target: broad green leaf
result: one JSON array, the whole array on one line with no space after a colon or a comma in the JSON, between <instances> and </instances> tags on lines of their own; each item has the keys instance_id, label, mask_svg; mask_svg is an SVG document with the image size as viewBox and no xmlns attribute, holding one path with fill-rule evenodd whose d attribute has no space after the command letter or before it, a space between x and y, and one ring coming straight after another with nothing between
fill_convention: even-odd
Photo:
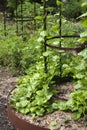
<instances>
[{"instance_id":1,"label":"broad green leaf","mask_svg":"<svg viewBox=\"0 0 87 130\"><path fill-rule=\"evenodd\" d=\"M43 37L40 37L36 40L39 42L43 42L44 41Z\"/></svg>"},{"instance_id":2,"label":"broad green leaf","mask_svg":"<svg viewBox=\"0 0 87 130\"><path fill-rule=\"evenodd\" d=\"M81 39L82 38L85 37L87 37L87 31L86 31L80 34Z\"/></svg>"},{"instance_id":3,"label":"broad green leaf","mask_svg":"<svg viewBox=\"0 0 87 130\"><path fill-rule=\"evenodd\" d=\"M41 96L45 95L44 94L43 90L39 90L35 93L38 95Z\"/></svg>"},{"instance_id":4,"label":"broad green leaf","mask_svg":"<svg viewBox=\"0 0 87 130\"><path fill-rule=\"evenodd\" d=\"M38 116L42 116L45 111L43 108L38 108L40 109L36 111L36 113Z\"/></svg>"},{"instance_id":5,"label":"broad green leaf","mask_svg":"<svg viewBox=\"0 0 87 130\"><path fill-rule=\"evenodd\" d=\"M47 35L46 31L42 31L40 34L40 36L45 37Z\"/></svg>"},{"instance_id":6,"label":"broad green leaf","mask_svg":"<svg viewBox=\"0 0 87 130\"><path fill-rule=\"evenodd\" d=\"M87 1L85 0L83 4L82 2L82 7L87 6Z\"/></svg>"},{"instance_id":7,"label":"broad green leaf","mask_svg":"<svg viewBox=\"0 0 87 130\"><path fill-rule=\"evenodd\" d=\"M83 27L87 27L87 19L83 19L82 21L82 25Z\"/></svg>"},{"instance_id":8,"label":"broad green leaf","mask_svg":"<svg viewBox=\"0 0 87 130\"><path fill-rule=\"evenodd\" d=\"M29 102L26 100L22 101L20 103L21 108L22 107L26 107L27 106Z\"/></svg>"},{"instance_id":9,"label":"broad green leaf","mask_svg":"<svg viewBox=\"0 0 87 130\"><path fill-rule=\"evenodd\" d=\"M30 112L29 108L25 108L24 111L25 109L24 114L28 114Z\"/></svg>"},{"instance_id":10,"label":"broad green leaf","mask_svg":"<svg viewBox=\"0 0 87 130\"><path fill-rule=\"evenodd\" d=\"M43 20L43 16L36 16L35 19L38 20Z\"/></svg>"},{"instance_id":11,"label":"broad green leaf","mask_svg":"<svg viewBox=\"0 0 87 130\"><path fill-rule=\"evenodd\" d=\"M87 59L87 49L86 49L82 51L77 55L83 56L84 59Z\"/></svg>"},{"instance_id":12,"label":"broad green leaf","mask_svg":"<svg viewBox=\"0 0 87 130\"><path fill-rule=\"evenodd\" d=\"M58 6L62 5L62 2L60 0L56 0L56 2Z\"/></svg>"},{"instance_id":13,"label":"broad green leaf","mask_svg":"<svg viewBox=\"0 0 87 130\"><path fill-rule=\"evenodd\" d=\"M85 70L85 61L82 62L74 68L77 70L77 72L78 74L78 70L79 71L84 70ZM79 75L80 75L81 74L79 74Z\"/></svg>"},{"instance_id":14,"label":"broad green leaf","mask_svg":"<svg viewBox=\"0 0 87 130\"><path fill-rule=\"evenodd\" d=\"M53 31L58 31L58 24L55 24L52 28Z\"/></svg>"},{"instance_id":15,"label":"broad green leaf","mask_svg":"<svg viewBox=\"0 0 87 130\"><path fill-rule=\"evenodd\" d=\"M51 52L49 51L46 52L45 53L44 51L43 56L45 56L45 57L50 55Z\"/></svg>"},{"instance_id":16,"label":"broad green leaf","mask_svg":"<svg viewBox=\"0 0 87 130\"><path fill-rule=\"evenodd\" d=\"M84 75L80 74L82 73L77 73L76 76L76 78L80 79L84 78Z\"/></svg>"},{"instance_id":17,"label":"broad green leaf","mask_svg":"<svg viewBox=\"0 0 87 130\"><path fill-rule=\"evenodd\" d=\"M32 113L36 112L37 108L36 106L30 108L31 113Z\"/></svg>"},{"instance_id":18,"label":"broad green leaf","mask_svg":"<svg viewBox=\"0 0 87 130\"><path fill-rule=\"evenodd\" d=\"M87 16L87 12L83 14L79 17L86 17Z\"/></svg>"},{"instance_id":19,"label":"broad green leaf","mask_svg":"<svg viewBox=\"0 0 87 130\"><path fill-rule=\"evenodd\" d=\"M74 120L78 120L81 116L81 112L80 114L77 110L77 112L73 112L73 116Z\"/></svg>"},{"instance_id":20,"label":"broad green leaf","mask_svg":"<svg viewBox=\"0 0 87 130\"><path fill-rule=\"evenodd\" d=\"M16 105L17 108L21 107L20 102L17 102Z\"/></svg>"},{"instance_id":21,"label":"broad green leaf","mask_svg":"<svg viewBox=\"0 0 87 130\"><path fill-rule=\"evenodd\" d=\"M55 45L59 45L59 41L56 41L51 44Z\"/></svg>"},{"instance_id":22,"label":"broad green leaf","mask_svg":"<svg viewBox=\"0 0 87 130\"><path fill-rule=\"evenodd\" d=\"M25 109L22 109L21 107L20 112L23 114L25 114Z\"/></svg>"},{"instance_id":23,"label":"broad green leaf","mask_svg":"<svg viewBox=\"0 0 87 130\"><path fill-rule=\"evenodd\" d=\"M52 104L52 108L57 110L59 108L59 104L55 102Z\"/></svg>"},{"instance_id":24,"label":"broad green leaf","mask_svg":"<svg viewBox=\"0 0 87 130\"><path fill-rule=\"evenodd\" d=\"M73 87L76 89L79 89L83 86L81 84L77 84Z\"/></svg>"}]
</instances>

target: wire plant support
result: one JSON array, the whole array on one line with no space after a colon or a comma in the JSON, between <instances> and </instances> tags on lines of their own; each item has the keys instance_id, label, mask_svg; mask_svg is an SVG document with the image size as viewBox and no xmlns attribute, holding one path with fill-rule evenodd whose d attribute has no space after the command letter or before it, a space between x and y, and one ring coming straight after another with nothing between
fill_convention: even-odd
<instances>
[{"instance_id":1,"label":"wire plant support","mask_svg":"<svg viewBox=\"0 0 87 130\"><path fill-rule=\"evenodd\" d=\"M44 13L44 17L43 22L44 24L43 29L46 33L47 27L46 21L47 19L47 11L46 0L43 0ZM47 74L47 58L48 57L44 56L44 69ZM44 52L48 51L47 50L47 45L46 47L47 40L45 35L44 40Z\"/></svg>"},{"instance_id":2,"label":"wire plant support","mask_svg":"<svg viewBox=\"0 0 87 130\"><path fill-rule=\"evenodd\" d=\"M71 38L80 38L80 36L76 34L77 35L64 35L62 32L62 0L58 0L60 4L58 6L59 20L58 27L59 25L58 34L55 36L49 36L51 37L44 36L44 42L43 44L44 48L44 52L46 52L48 47L54 49L61 50L70 51L74 51L79 52L81 49L81 47L76 48L62 47L62 43L61 40L62 38L66 39ZM13 17L13 19L16 25L16 34L18 35L22 35L20 36L24 37L24 31L25 33L24 26L24 22L27 22L32 21L33 23L33 31L37 30L37 22L36 18L37 14L37 5L36 0L33 0L33 16L24 16L23 0L16 0L16 8L15 13ZM46 32L47 30L47 14L48 16L47 7L47 1L45 0L43 0L43 2L40 1L43 6L43 31ZM11 16L10 18L10 15L6 15L8 14L7 7L8 9L6 0L4 0L4 8L3 6L4 10L3 12L4 20L4 33L6 37L7 33L7 21L10 20ZM57 39L59 40L59 44L58 46L50 45L49 46L48 41L52 40L53 39ZM44 56L44 70L47 74L48 68L48 63L47 56ZM62 60L61 51L59 54L60 58L59 63L60 61L60 70L59 68L60 74L60 78L62 75ZM18 5L20 2L20 15L18 9ZM83 47L84 48L85 45L84 44ZM20 32L21 30L21 34ZM87 43L86 45L87 46Z\"/></svg>"},{"instance_id":3,"label":"wire plant support","mask_svg":"<svg viewBox=\"0 0 87 130\"><path fill-rule=\"evenodd\" d=\"M6 37L7 32L6 34L6 0L4 0L4 9L3 13L4 19L4 34Z\"/></svg>"},{"instance_id":4,"label":"wire plant support","mask_svg":"<svg viewBox=\"0 0 87 130\"><path fill-rule=\"evenodd\" d=\"M23 11L24 10L23 7L23 0L17 0L15 1L16 3L15 2L16 8L14 15L11 17L9 14L9 10L8 12L9 8L8 5L6 1L7 0L4 0L4 6L3 7L4 11L3 9L4 22L3 20L4 26L4 32L6 33L4 33L6 37L7 33L6 35L7 27L9 25L6 24L8 20L9 22L11 19L15 22L16 26L16 33L17 35L21 35L23 38L24 32L24 22L28 22L33 21L34 25L34 29L33 29L35 32L36 28L36 19L35 21L36 13L36 2L33 2L33 6L34 6L33 10L34 14L33 16L24 16ZM20 11L18 11L18 4L20 4ZM21 34L20 32L21 29Z\"/></svg>"},{"instance_id":5,"label":"wire plant support","mask_svg":"<svg viewBox=\"0 0 87 130\"><path fill-rule=\"evenodd\" d=\"M59 47L61 47L61 40L62 36L61 38L62 34L61 28L62 26L62 17L61 19L62 13L61 15L62 9L62 1L60 0L59 3L60 1L59 10L60 10L59 13L59 37L60 35ZM60 55L60 78L62 75L62 61L61 52Z\"/></svg>"},{"instance_id":6,"label":"wire plant support","mask_svg":"<svg viewBox=\"0 0 87 130\"><path fill-rule=\"evenodd\" d=\"M44 50L46 53L47 47L54 49L61 50L70 51L74 51L78 52L81 48L74 48L62 47L62 44L61 39L64 38L80 38L80 36L78 35L62 35L62 0L59 0L59 6L58 4L59 8L59 35L55 36L51 36L50 38L45 37L44 40L44 47L45 49ZM46 42L53 39L55 39L58 38L59 40L59 44L58 48L57 46L50 45ZM47 16L46 11L44 6L44 13L45 11L44 16L44 30L45 32L47 28L46 25L47 27L46 22L47 17L46 19ZM60 62L59 60L60 64L60 70L59 68L60 73L60 77L62 77L62 60L61 51L59 55L60 55ZM44 57L45 71L47 71L47 57ZM46 1L44 0L45 5L46 7Z\"/></svg>"}]
</instances>

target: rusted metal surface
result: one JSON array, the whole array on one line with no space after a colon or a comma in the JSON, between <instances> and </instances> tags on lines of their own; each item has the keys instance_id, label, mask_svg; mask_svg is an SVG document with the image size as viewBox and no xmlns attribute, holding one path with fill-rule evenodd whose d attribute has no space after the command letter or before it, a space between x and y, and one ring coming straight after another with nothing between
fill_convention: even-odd
<instances>
[{"instance_id":1,"label":"rusted metal surface","mask_svg":"<svg viewBox=\"0 0 87 130\"><path fill-rule=\"evenodd\" d=\"M19 130L49 130L49 129L36 125L32 124L24 119L23 119L17 115L15 110L14 109L10 107L9 101L10 97L10 93L16 88L14 87L9 93L8 97L7 98L7 115L9 120L13 125L13 126Z\"/></svg>"},{"instance_id":2,"label":"rusted metal surface","mask_svg":"<svg viewBox=\"0 0 87 130\"><path fill-rule=\"evenodd\" d=\"M85 49L86 47L87 49L87 42L84 42L86 43L82 43L79 47L72 48L68 47L59 47L51 45L46 44L46 46L51 47L49 48L55 49L67 51L76 51L78 53Z\"/></svg>"},{"instance_id":3,"label":"rusted metal surface","mask_svg":"<svg viewBox=\"0 0 87 130\"><path fill-rule=\"evenodd\" d=\"M17 130L50 130L39 126L37 126L33 124L31 124L25 120L24 120L20 118L16 115L14 110L11 108L10 108L9 104L7 108L8 117L9 121L17 128L19 129Z\"/></svg>"}]
</instances>

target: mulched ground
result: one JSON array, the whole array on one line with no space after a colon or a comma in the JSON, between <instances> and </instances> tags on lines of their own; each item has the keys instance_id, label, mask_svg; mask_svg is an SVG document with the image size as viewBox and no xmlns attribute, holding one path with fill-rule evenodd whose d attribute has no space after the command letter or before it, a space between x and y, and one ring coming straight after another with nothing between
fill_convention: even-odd
<instances>
[{"instance_id":1,"label":"mulched ground","mask_svg":"<svg viewBox=\"0 0 87 130\"><path fill-rule=\"evenodd\" d=\"M37 125L44 125L42 126L50 128L49 127L50 122L55 121L57 122L58 126L57 125L57 130L87 130L87 120L86 120L83 118L78 121L74 121L72 118L72 117L71 113L66 113L61 111L57 111L53 113L45 116L41 118L36 118L32 121L33 120L28 118L30 117L22 117L25 118L31 122L35 123ZM16 82L16 77L15 77L6 69L0 69L0 130L18 130L16 129L15 129L9 121L8 122L6 107L7 109L7 97L10 91L15 86ZM60 91L60 97L65 98L69 98L69 96L71 92L73 89L73 83L68 83L58 86L58 90ZM22 118L20 114L19 116Z\"/></svg>"},{"instance_id":2,"label":"mulched ground","mask_svg":"<svg viewBox=\"0 0 87 130\"><path fill-rule=\"evenodd\" d=\"M15 86L16 82L16 77L13 77L11 73L6 69L0 69L0 130L17 130L14 128L13 127L8 120L7 115L7 110L6 112L7 104L7 97L10 90Z\"/></svg>"}]
</instances>

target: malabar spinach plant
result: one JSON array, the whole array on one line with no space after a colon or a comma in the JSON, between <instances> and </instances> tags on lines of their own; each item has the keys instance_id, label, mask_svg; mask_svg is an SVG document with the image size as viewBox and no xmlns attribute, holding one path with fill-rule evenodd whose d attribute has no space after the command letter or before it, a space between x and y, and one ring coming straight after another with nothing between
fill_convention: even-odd
<instances>
[{"instance_id":1,"label":"malabar spinach plant","mask_svg":"<svg viewBox=\"0 0 87 130\"><path fill-rule=\"evenodd\" d=\"M74 119L76 120L80 118L82 116L87 117L87 48L84 49L84 50L79 53L76 59L76 62L74 62L74 66L71 67L72 71L73 69L73 75L74 73L73 77L77 80L76 82L75 89L71 94L71 98L66 102L54 102L56 103L52 105L55 106L55 109L65 110L69 110L72 111ZM85 31L82 33L81 34L80 42L85 42L86 44L87 40L87 30L86 32L87 24L87 12L85 13L80 17L83 18L82 21L83 26L85 26ZM86 0L84 4L83 2L83 6L87 6L87 4ZM69 70L70 72L70 67Z\"/></svg>"},{"instance_id":2,"label":"malabar spinach plant","mask_svg":"<svg viewBox=\"0 0 87 130\"><path fill-rule=\"evenodd\" d=\"M52 82L53 75L46 74L43 70L43 65L39 63L38 64L37 66L36 64L36 70L32 70L34 71L29 74L29 75L22 77L18 80L18 85L17 85L15 90L12 93L11 99L11 103L12 107L16 109L17 111L22 113L23 114L29 114L33 116L33 117L36 116L42 116L44 114L50 112L48 111L53 111L53 109L51 109L51 103L53 102L53 98L52 98L56 91L53 90L52 87L54 84L53 80Z\"/></svg>"}]
</instances>

